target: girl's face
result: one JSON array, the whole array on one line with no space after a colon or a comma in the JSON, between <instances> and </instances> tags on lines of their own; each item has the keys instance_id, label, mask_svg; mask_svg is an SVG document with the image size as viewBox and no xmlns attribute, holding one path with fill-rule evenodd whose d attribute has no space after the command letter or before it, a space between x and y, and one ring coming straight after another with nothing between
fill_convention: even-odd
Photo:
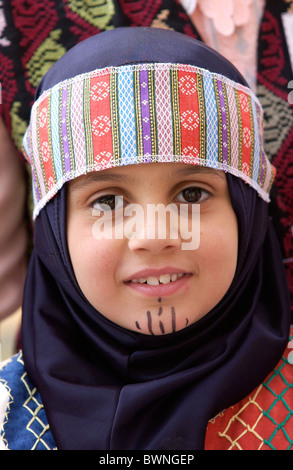
<instances>
[{"instance_id":1,"label":"girl's face","mask_svg":"<svg viewBox=\"0 0 293 470\"><path fill-rule=\"evenodd\" d=\"M153 163L130 165L88 174L69 182L67 231L69 251L75 275L80 287L88 301L107 318L120 326L145 334L167 334L182 329L198 320L215 307L228 290L236 271L238 244L238 230L236 217L231 204L226 177L223 172L197 166L178 163ZM167 207L170 203L179 212L184 206L191 228L192 206L196 204L200 212L200 241L197 249L185 249L179 222L176 235L171 231L168 216L165 220L166 227L165 236L162 238L162 227L157 222L152 237L149 231L150 204ZM116 236L114 228L111 237L105 233L104 238L95 236L95 226L102 218L108 228L119 221L125 229ZM132 204L138 205L144 215L144 223L139 227L133 227L134 213L126 215ZM136 235L131 237L131 226Z\"/></svg>"}]
</instances>

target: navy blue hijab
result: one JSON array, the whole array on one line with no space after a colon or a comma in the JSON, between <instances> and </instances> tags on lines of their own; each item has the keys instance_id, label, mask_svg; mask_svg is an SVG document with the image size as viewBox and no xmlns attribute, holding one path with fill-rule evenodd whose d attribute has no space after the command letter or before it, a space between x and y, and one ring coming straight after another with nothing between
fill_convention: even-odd
<instances>
[{"instance_id":1,"label":"navy blue hijab","mask_svg":"<svg viewBox=\"0 0 293 470\"><path fill-rule=\"evenodd\" d=\"M66 184L41 211L35 223L34 249L30 262L24 296L22 335L24 361L29 377L40 392L57 449L104 449L109 450L140 449L151 450L176 449L195 450L204 448L206 427L209 420L225 408L238 402L260 384L280 359L288 339L290 320L289 297L279 246L268 213L268 206L252 188L236 177L226 174L232 202L237 218L239 230L239 251L236 273L228 292L215 308L199 321L178 332L160 336L145 335L125 329L113 323L95 310L82 293L75 278L68 251L66 237ZM97 67L137 62L176 62L192 64L223 74L243 84L244 80L231 64L201 43L178 33L154 29L134 28L106 32L85 41L72 49L46 75L39 88L40 93L62 80Z\"/></svg>"}]
</instances>

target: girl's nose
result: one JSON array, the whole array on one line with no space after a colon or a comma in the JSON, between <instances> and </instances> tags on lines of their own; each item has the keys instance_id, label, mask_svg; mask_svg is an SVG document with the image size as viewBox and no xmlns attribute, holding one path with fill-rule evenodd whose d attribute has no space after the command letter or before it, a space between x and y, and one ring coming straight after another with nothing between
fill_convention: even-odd
<instances>
[{"instance_id":1,"label":"girl's nose","mask_svg":"<svg viewBox=\"0 0 293 470\"><path fill-rule=\"evenodd\" d=\"M137 219L134 232L128 231L126 228L125 233L128 239L128 246L131 251L142 250L147 250L156 255L160 253L164 250L174 250L180 248L181 244L181 240L178 228L178 216L176 208L166 208L163 204L158 206L150 205L141 209L140 215Z\"/></svg>"}]
</instances>

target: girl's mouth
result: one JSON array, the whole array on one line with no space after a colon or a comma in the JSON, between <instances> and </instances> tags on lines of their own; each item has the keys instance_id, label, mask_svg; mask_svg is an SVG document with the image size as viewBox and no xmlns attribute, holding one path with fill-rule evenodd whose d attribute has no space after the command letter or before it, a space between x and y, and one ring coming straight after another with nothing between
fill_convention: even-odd
<instances>
[{"instance_id":1,"label":"girl's mouth","mask_svg":"<svg viewBox=\"0 0 293 470\"><path fill-rule=\"evenodd\" d=\"M187 285L188 281L192 275L191 273L183 273L185 272L177 273L168 273L157 275L152 275L136 277L126 281L126 285L130 287L140 293L144 295L151 296L169 296L177 292L178 290Z\"/></svg>"},{"instance_id":2,"label":"girl's mouth","mask_svg":"<svg viewBox=\"0 0 293 470\"><path fill-rule=\"evenodd\" d=\"M135 279L133 279L128 282L134 283L145 284L153 286L158 286L159 284L163 284L165 285L176 281L188 273L173 273L171 274L163 274L159 276L154 276L142 277Z\"/></svg>"}]
</instances>

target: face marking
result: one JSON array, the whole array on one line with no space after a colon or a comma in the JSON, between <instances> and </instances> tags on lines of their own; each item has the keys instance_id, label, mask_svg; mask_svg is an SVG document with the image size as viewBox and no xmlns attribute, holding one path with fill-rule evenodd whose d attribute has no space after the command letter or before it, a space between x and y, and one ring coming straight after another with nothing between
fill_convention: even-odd
<instances>
[{"instance_id":1,"label":"face marking","mask_svg":"<svg viewBox=\"0 0 293 470\"><path fill-rule=\"evenodd\" d=\"M172 305L171 310L172 326L172 332L175 332L176 330L176 314L175 309Z\"/></svg>"},{"instance_id":2,"label":"face marking","mask_svg":"<svg viewBox=\"0 0 293 470\"><path fill-rule=\"evenodd\" d=\"M147 311L147 320L149 333L152 335L154 335L154 333L152 329L152 316L150 311Z\"/></svg>"},{"instance_id":3,"label":"face marking","mask_svg":"<svg viewBox=\"0 0 293 470\"><path fill-rule=\"evenodd\" d=\"M160 334L173 333L177 331L176 326L176 311L174 306L171 307L170 311L163 311L163 307L160 306L157 314L152 313L151 310L147 310L146 315L146 326L149 334L153 335ZM142 331L139 321L135 321L136 329ZM185 322L185 326L189 325L189 320L186 316ZM157 317L162 317L164 312L164 320L160 319L157 323ZM159 329L158 333L154 332Z\"/></svg>"},{"instance_id":4,"label":"face marking","mask_svg":"<svg viewBox=\"0 0 293 470\"><path fill-rule=\"evenodd\" d=\"M162 322L160 320L159 325L160 329L162 334L166 333L165 332L164 326Z\"/></svg>"}]
</instances>

